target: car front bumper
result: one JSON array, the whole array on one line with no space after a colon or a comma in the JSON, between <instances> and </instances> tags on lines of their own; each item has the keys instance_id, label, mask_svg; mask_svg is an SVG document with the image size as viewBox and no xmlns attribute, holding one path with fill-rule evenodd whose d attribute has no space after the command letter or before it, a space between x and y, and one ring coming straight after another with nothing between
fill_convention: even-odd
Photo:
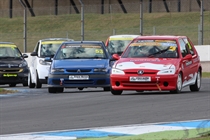
<instances>
[{"instance_id":1,"label":"car front bumper","mask_svg":"<svg viewBox=\"0 0 210 140\"><path fill-rule=\"evenodd\" d=\"M130 82L129 80L130 76L128 75L111 75L110 78L112 89L117 90L146 90L150 91L155 90L163 91L170 90L174 90L176 89L177 81L177 74L173 74L175 75L163 75L149 76L151 77L151 81L147 82Z\"/></svg>"},{"instance_id":2,"label":"car front bumper","mask_svg":"<svg viewBox=\"0 0 210 140\"><path fill-rule=\"evenodd\" d=\"M109 87L110 85L110 75L108 74L102 75L96 74L92 75L88 75L89 77L89 79L85 80L71 80L69 79L69 75L55 75L49 74L48 79L48 87L61 87L70 88L77 87L75 88L80 87Z\"/></svg>"},{"instance_id":3,"label":"car front bumper","mask_svg":"<svg viewBox=\"0 0 210 140\"><path fill-rule=\"evenodd\" d=\"M24 83L28 83L28 78L29 70L27 69L25 69L21 72L2 72L1 70L0 75L0 83L1 85L6 84L17 84Z\"/></svg>"}]
</instances>

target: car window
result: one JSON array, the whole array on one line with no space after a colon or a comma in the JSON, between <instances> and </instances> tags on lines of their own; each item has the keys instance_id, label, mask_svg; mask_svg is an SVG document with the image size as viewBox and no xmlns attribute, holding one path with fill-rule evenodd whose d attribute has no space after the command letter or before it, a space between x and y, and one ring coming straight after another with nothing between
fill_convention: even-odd
<instances>
[{"instance_id":1,"label":"car window","mask_svg":"<svg viewBox=\"0 0 210 140\"><path fill-rule=\"evenodd\" d=\"M46 57L50 56L55 55L56 52L62 43L64 41L43 41L41 44L40 56L42 57Z\"/></svg>"},{"instance_id":2,"label":"car window","mask_svg":"<svg viewBox=\"0 0 210 140\"><path fill-rule=\"evenodd\" d=\"M188 44L184 42L184 40L183 39L179 39L180 49L182 56L183 57L184 57L188 54L190 54L190 52L188 50Z\"/></svg>"},{"instance_id":3,"label":"car window","mask_svg":"<svg viewBox=\"0 0 210 140\"><path fill-rule=\"evenodd\" d=\"M177 44L176 41L172 40L138 40L140 41L135 41L135 43L131 43L125 51L122 56L124 58L128 57L131 58L144 58L149 57L166 58L178 58L177 48Z\"/></svg>"},{"instance_id":4,"label":"car window","mask_svg":"<svg viewBox=\"0 0 210 140\"><path fill-rule=\"evenodd\" d=\"M17 58L21 58L21 54L18 48L14 45L0 45L0 57L4 57L11 58L9 57L15 58L13 57Z\"/></svg>"},{"instance_id":5,"label":"car window","mask_svg":"<svg viewBox=\"0 0 210 140\"><path fill-rule=\"evenodd\" d=\"M105 50L102 46L95 44L63 44L61 48L62 49L59 49L55 57L55 59L107 59L107 56Z\"/></svg>"},{"instance_id":6,"label":"car window","mask_svg":"<svg viewBox=\"0 0 210 140\"><path fill-rule=\"evenodd\" d=\"M189 50L190 54L194 55L195 53L192 46L188 40L189 39L185 38L183 39L186 44L187 49Z\"/></svg>"},{"instance_id":7,"label":"car window","mask_svg":"<svg viewBox=\"0 0 210 140\"><path fill-rule=\"evenodd\" d=\"M117 39L115 40L114 38L113 40L109 40L108 47L108 51L112 54L120 54L124 51L127 46L131 41L132 40L126 40L122 39L122 40Z\"/></svg>"}]
</instances>

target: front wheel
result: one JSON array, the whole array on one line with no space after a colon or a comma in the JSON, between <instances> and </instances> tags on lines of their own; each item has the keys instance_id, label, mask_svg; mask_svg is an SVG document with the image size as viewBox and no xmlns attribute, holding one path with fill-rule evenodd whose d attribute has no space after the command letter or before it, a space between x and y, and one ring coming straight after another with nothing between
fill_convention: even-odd
<instances>
[{"instance_id":1,"label":"front wheel","mask_svg":"<svg viewBox=\"0 0 210 140\"><path fill-rule=\"evenodd\" d=\"M36 73L36 88L41 88L42 86L42 84L39 79L38 73Z\"/></svg>"},{"instance_id":2,"label":"front wheel","mask_svg":"<svg viewBox=\"0 0 210 140\"><path fill-rule=\"evenodd\" d=\"M80 87L78 88L80 91L84 89L83 87Z\"/></svg>"},{"instance_id":3,"label":"front wheel","mask_svg":"<svg viewBox=\"0 0 210 140\"><path fill-rule=\"evenodd\" d=\"M28 82L24 82L23 84L24 88L26 86L28 86Z\"/></svg>"},{"instance_id":4,"label":"front wheel","mask_svg":"<svg viewBox=\"0 0 210 140\"><path fill-rule=\"evenodd\" d=\"M176 85L176 89L169 92L174 93L180 93L182 89L182 75L183 74L179 73L177 79Z\"/></svg>"},{"instance_id":5,"label":"front wheel","mask_svg":"<svg viewBox=\"0 0 210 140\"><path fill-rule=\"evenodd\" d=\"M32 83L31 74L29 74L28 79L28 84L29 88L35 88L35 83Z\"/></svg>"},{"instance_id":6,"label":"front wheel","mask_svg":"<svg viewBox=\"0 0 210 140\"><path fill-rule=\"evenodd\" d=\"M114 95L121 95L123 91L121 90L115 90L111 88L111 93Z\"/></svg>"},{"instance_id":7,"label":"front wheel","mask_svg":"<svg viewBox=\"0 0 210 140\"><path fill-rule=\"evenodd\" d=\"M190 85L190 89L192 92L199 91L201 87L201 74L200 69L197 74L196 81L194 85Z\"/></svg>"},{"instance_id":8,"label":"front wheel","mask_svg":"<svg viewBox=\"0 0 210 140\"><path fill-rule=\"evenodd\" d=\"M9 87L16 87L16 84L14 83L10 84L9 83Z\"/></svg>"},{"instance_id":9,"label":"front wheel","mask_svg":"<svg viewBox=\"0 0 210 140\"><path fill-rule=\"evenodd\" d=\"M57 90L57 93L63 93L64 89L65 88L57 88L56 92Z\"/></svg>"},{"instance_id":10,"label":"front wheel","mask_svg":"<svg viewBox=\"0 0 210 140\"><path fill-rule=\"evenodd\" d=\"M48 92L51 93L56 93L57 89L58 88L48 87Z\"/></svg>"},{"instance_id":11,"label":"front wheel","mask_svg":"<svg viewBox=\"0 0 210 140\"><path fill-rule=\"evenodd\" d=\"M104 87L103 90L106 91L110 91L110 87Z\"/></svg>"}]
</instances>

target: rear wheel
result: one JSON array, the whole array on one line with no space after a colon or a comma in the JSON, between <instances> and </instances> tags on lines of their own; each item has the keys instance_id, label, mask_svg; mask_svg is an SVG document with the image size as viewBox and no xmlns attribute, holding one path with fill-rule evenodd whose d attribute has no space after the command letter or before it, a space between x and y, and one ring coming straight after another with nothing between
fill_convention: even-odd
<instances>
[{"instance_id":1,"label":"rear wheel","mask_svg":"<svg viewBox=\"0 0 210 140\"><path fill-rule=\"evenodd\" d=\"M182 75L183 74L179 73L177 79L176 85L176 89L169 92L174 93L180 93L182 89Z\"/></svg>"},{"instance_id":2,"label":"rear wheel","mask_svg":"<svg viewBox=\"0 0 210 140\"><path fill-rule=\"evenodd\" d=\"M123 91L121 90L115 90L111 88L111 93L114 95L121 95Z\"/></svg>"},{"instance_id":3,"label":"rear wheel","mask_svg":"<svg viewBox=\"0 0 210 140\"><path fill-rule=\"evenodd\" d=\"M196 81L194 85L190 85L190 89L192 92L199 91L201 86L201 74L200 69L197 74Z\"/></svg>"},{"instance_id":4,"label":"rear wheel","mask_svg":"<svg viewBox=\"0 0 210 140\"><path fill-rule=\"evenodd\" d=\"M10 84L9 83L9 87L15 87L17 85L14 83Z\"/></svg>"},{"instance_id":5,"label":"rear wheel","mask_svg":"<svg viewBox=\"0 0 210 140\"><path fill-rule=\"evenodd\" d=\"M36 77L37 75L36 80L36 88L41 88L42 86L42 85L39 79L38 73L36 73Z\"/></svg>"},{"instance_id":6,"label":"rear wheel","mask_svg":"<svg viewBox=\"0 0 210 140\"><path fill-rule=\"evenodd\" d=\"M57 88L49 87L48 88L48 92L51 93L56 93L57 92Z\"/></svg>"}]
</instances>

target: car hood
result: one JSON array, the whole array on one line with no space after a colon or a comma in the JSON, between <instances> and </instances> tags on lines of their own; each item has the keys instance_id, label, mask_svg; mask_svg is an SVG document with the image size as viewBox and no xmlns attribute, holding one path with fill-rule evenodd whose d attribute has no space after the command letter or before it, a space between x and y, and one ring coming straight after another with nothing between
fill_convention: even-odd
<instances>
[{"instance_id":1,"label":"car hood","mask_svg":"<svg viewBox=\"0 0 210 140\"><path fill-rule=\"evenodd\" d=\"M105 68L108 64L108 59L70 59L68 60L54 60L53 63L53 67L56 68L90 68L94 67L101 68Z\"/></svg>"},{"instance_id":2,"label":"car hood","mask_svg":"<svg viewBox=\"0 0 210 140\"><path fill-rule=\"evenodd\" d=\"M24 62L26 61L24 60L19 59L21 60L7 60L5 59L4 61L0 61L0 68L13 68L20 67L18 66Z\"/></svg>"},{"instance_id":3,"label":"car hood","mask_svg":"<svg viewBox=\"0 0 210 140\"><path fill-rule=\"evenodd\" d=\"M128 69L133 69L137 68L144 69L157 70L161 70L171 68L176 68L178 64L179 60L180 59L176 59L160 58L142 58L138 59L134 58L122 58L116 62L113 67L115 67L115 68L123 70Z\"/></svg>"}]
</instances>

